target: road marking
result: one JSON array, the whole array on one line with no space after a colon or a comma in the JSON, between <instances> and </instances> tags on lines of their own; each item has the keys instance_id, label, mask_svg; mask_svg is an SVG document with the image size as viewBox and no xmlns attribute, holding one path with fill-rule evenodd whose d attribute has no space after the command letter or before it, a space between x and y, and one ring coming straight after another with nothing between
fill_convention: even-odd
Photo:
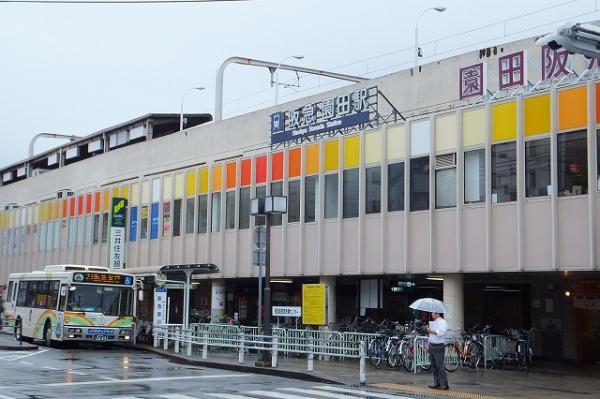
<instances>
[{"instance_id":1,"label":"road marking","mask_svg":"<svg viewBox=\"0 0 600 399\"><path fill-rule=\"evenodd\" d=\"M317 399L305 396L292 395L278 392L266 391L251 391L246 393L249 393L247 394L272 397L280 399Z\"/></svg>"},{"instance_id":2,"label":"road marking","mask_svg":"<svg viewBox=\"0 0 600 399\"><path fill-rule=\"evenodd\" d=\"M0 394L0 399L16 399L16 398Z\"/></svg>"},{"instance_id":3,"label":"road marking","mask_svg":"<svg viewBox=\"0 0 600 399\"><path fill-rule=\"evenodd\" d=\"M93 385L116 384L122 384L146 382L163 381L183 380L200 379L225 378L229 378L250 377L250 374L221 374L217 375L195 376L166 377L142 378L121 380L115 379L116 380L101 381L95 380L97 381L71 382L59 383L39 384L33 386L54 387L72 386L83 385Z\"/></svg>"},{"instance_id":4,"label":"road marking","mask_svg":"<svg viewBox=\"0 0 600 399\"><path fill-rule=\"evenodd\" d=\"M21 361L20 363L25 365L32 366L33 364L29 362Z\"/></svg>"},{"instance_id":5,"label":"road marking","mask_svg":"<svg viewBox=\"0 0 600 399\"><path fill-rule=\"evenodd\" d=\"M45 366L42 368L51 370L56 371L57 371L60 369L48 366Z\"/></svg>"},{"instance_id":6,"label":"road marking","mask_svg":"<svg viewBox=\"0 0 600 399\"><path fill-rule=\"evenodd\" d=\"M325 391L321 390L312 389L290 388L281 388L280 390L290 391L293 392L305 394L321 396L334 399L365 399L359 396L355 396L344 394L339 394Z\"/></svg>"},{"instance_id":7,"label":"road marking","mask_svg":"<svg viewBox=\"0 0 600 399\"><path fill-rule=\"evenodd\" d=\"M3 355L0 359L1 360L12 361L21 360L31 356L37 355L48 351L46 348L45 350L41 350L23 355L23 352L11 352L14 354Z\"/></svg>"},{"instance_id":8,"label":"road marking","mask_svg":"<svg viewBox=\"0 0 600 399\"><path fill-rule=\"evenodd\" d=\"M165 395L161 395L158 397L169 399L198 399L197 397L187 396L189 395L175 394L167 394Z\"/></svg>"},{"instance_id":9,"label":"road marking","mask_svg":"<svg viewBox=\"0 0 600 399\"><path fill-rule=\"evenodd\" d=\"M248 396L232 394L222 393L207 393L203 395L205 395L212 396L223 399L255 399L257 398L248 397Z\"/></svg>"},{"instance_id":10,"label":"road marking","mask_svg":"<svg viewBox=\"0 0 600 399\"><path fill-rule=\"evenodd\" d=\"M409 397L403 396L393 395L377 392L361 390L350 389L332 386L316 386L313 388L337 392L353 394L366 396L374 398L387 399L410 399Z\"/></svg>"},{"instance_id":11,"label":"road marking","mask_svg":"<svg viewBox=\"0 0 600 399\"><path fill-rule=\"evenodd\" d=\"M75 371L71 369L67 369L68 372L72 374L78 375L87 376L88 374L81 372Z\"/></svg>"},{"instance_id":12,"label":"road marking","mask_svg":"<svg viewBox=\"0 0 600 399\"><path fill-rule=\"evenodd\" d=\"M100 378L105 379L103 380L114 381L119 381L118 379L104 376L100 376Z\"/></svg>"}]
</instances>

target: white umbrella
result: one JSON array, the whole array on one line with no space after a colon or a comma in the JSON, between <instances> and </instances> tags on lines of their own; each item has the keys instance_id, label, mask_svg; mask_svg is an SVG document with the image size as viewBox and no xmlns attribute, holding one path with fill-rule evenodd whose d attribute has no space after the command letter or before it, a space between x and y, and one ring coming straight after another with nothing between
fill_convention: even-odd
<instances>
[{"instance_id":1,"label":"white umbrella","mask_svg":"<svg viewBox=\"0 0 600 399\"><path fill-rule=\"evenodd\" d=\"M447 309L443 302L432 298L422 298L413 302L409 307L413 309L433 313L431 312L440 313L446 313Z\"/></svg>"}]
</instances>

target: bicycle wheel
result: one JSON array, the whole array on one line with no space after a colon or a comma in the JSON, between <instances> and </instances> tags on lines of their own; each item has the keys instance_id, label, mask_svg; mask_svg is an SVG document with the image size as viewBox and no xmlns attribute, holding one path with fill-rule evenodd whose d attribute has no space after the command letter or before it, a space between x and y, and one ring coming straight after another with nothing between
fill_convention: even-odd
<instances>
[{"instance_id":1,"label":"bicycle wheel","mask_svg":"<svg viewBox=\"0 0 600 399\"><path fill-rule=\"evenodd\" d=\"M445 346L444 367L447 372L453 372L457 370L460 364L460 355L455 346L455 345L451 343L447 343Z\"/></svg>"},{"instance_id":2,"label":"bicycle wheel","mask_svg":"<svg viewBox=\"0 0 600 399\"><path fill-rule=\"evenodd\" d=\"M383 359L383 354L385 351L385 342L380 338L376 338L371 341L369 348L369 358L370 364L374 367L380 367L381 363Z\"/></svg>"},{"instance_id":3,"label":"bicycle wheel","mask_svg":"<svg viewBox=\"0 0 600 399\"><path fill-rule=\"evenodd\" d=\"M391 342L388 350L387 357L387 362L389 367L391 368L395 368L399 366L399 346L397 342Z\"/></svg>"},{"instance_id":4,"label":"bicycle wheel","mask_svg":"<svg viewBox=\"0 0 600 399\"><path fill-rule=\"evenodd\" d=\"M414 356L414 352L411 344L407 341L402 341L400 345L400 359L403 366L407 371L413 371Z\"/></svg>"},{"instance_id":5,"label":"bicycle wheel","mask_svg":"<svg viewBox=\"0 0 600 399\"><path fill-rule=\"evenodd\" d=\"M470 368L477 369L482 359L483 355L483 348L477 343L472 341L467 344L466 352L467 350L467 355L465 356L467 364Z\"/></svg>"}]
</instances>

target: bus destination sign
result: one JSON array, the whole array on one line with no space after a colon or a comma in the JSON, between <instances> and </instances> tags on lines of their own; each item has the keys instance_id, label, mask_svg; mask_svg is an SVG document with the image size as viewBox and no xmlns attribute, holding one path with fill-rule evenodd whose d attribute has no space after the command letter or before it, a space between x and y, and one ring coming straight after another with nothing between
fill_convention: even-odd
<instances>
[{"instance_id":1,"label":"bus destination sign","mask_svg":"<svg viewBox=\"0 0 600 399\"><path fill-rule=\"evenodd\" d=\"M127 285L133 285L133 277L131 276L118 274L100 273L85 272L83 273L75 273L73 276L73 281L79 283L91 283L104 284Z\"/></svg>"}]
</instances>

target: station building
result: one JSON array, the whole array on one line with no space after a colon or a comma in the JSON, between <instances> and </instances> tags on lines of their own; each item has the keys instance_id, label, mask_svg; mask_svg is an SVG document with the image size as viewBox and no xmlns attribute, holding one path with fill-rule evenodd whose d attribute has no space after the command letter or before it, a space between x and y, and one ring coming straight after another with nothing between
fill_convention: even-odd
<instances>
[{"instance_id":1,"label":"station building","mask_svg":"<svg viewBox=\"0 0 600 399\"><path fill-rule=\"evenodd\" d=\"M258 267L253 265L253 229L265 221L250 215L250 199L271 193L288 195L288 214L275 218L271 232L273 304L300 305L302 283L322 282L328 285L328 321L333 327L357 315L403 320L411 317L407 304L421 296L442 298L450 307L446 318L453 328L488 322L497 330L511 327L536 328L535 355L584 362L600 360L600 294L598 212L599 193L597 128L600 117L599 61L535 46L533 38L467 53L266 109L210 123L210 115L199 115L183 132L173 122L179 115L149 115L86 137L1 169L0 204L0 284L6 284L8 273L41 269L44 265L62 263L108 265L108 206L112 196L128 199L124 268L191 263L215 263L221 273L198 279L191 307L239 317L244 324L256 321ZM173 305L170 311L172 323L181 318L181 306ZM171 290L173 304L179 303L181 290Z\"/></svg>"}]
</instances>

